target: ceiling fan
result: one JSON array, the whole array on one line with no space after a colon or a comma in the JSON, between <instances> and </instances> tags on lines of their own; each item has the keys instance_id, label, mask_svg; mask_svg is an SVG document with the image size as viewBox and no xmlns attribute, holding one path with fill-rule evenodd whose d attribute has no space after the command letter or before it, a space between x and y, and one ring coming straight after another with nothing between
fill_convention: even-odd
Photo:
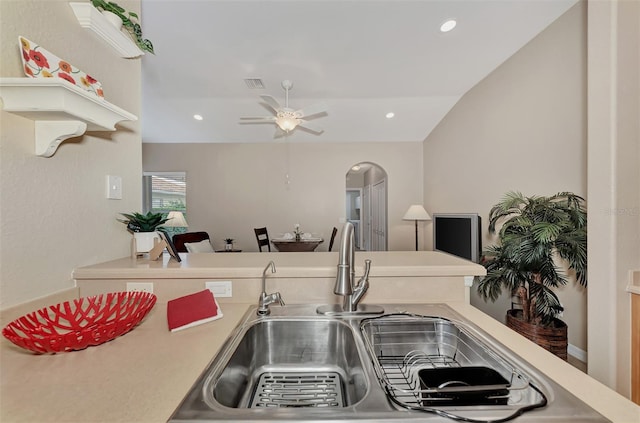
<instances>
[{"instance_id":1,"label":"ceiling fan","mask_svg":"<svg viewBox=\"0 0 640 423\"><path fill-rule=\"evenodd\" d=\"M321 134L323 129L313 124L304 119L322 113L326 113L326 105L322 102L303 109L295 110L289 107L289 91L294 84L288 80L284 80L281 84L285 92L285 107L281 106L275 98L269 95L264 95L260 96L269 107L275 112L275 116L261 117L241 117L241 123L249 124L258 123L276 123L278 130L275 137L286 134L298 127L302 128L316 134Z\"/></svg>"}]
</instances>

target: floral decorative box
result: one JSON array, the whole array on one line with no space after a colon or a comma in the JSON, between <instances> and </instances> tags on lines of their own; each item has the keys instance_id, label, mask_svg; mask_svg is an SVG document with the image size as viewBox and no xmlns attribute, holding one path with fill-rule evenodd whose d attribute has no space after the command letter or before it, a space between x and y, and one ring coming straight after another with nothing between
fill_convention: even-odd
<instances>
[{"instance_id":1,"label":"floral decorative box","mask_svg":"<svg viewBox=\"0 0 640 423\"><path fill-rule=\"evenodd\" d=\"M65 80L81 88L94 94L100 98L104 98L104 94L100 82L72 65L66 61L56 56L39 45L19 35L19 40L24 71L27 76L33 78L52 78L57 77Z\"/></svg>"}]
</instances>

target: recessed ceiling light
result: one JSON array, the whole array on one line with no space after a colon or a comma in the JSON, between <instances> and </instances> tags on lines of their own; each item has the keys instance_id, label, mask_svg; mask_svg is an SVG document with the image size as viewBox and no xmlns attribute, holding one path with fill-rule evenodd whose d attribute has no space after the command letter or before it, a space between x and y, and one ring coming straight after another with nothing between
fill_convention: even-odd
<instances>
[{"instance_id":1,"label":"recessed ceiling light","mask_svg":"<svg viewBox=\"0 0 640 423\"><path fill-rule=\"evenodd\" d=\"M196 120L202 121L203 120L203 116L199 115L200 114L196 114L192 116L194 117L193 118Z\"/></svg>"},{"instance_id":2,"label":"recessed ceiling light","mask_svg":"<svg viewBox=\"0 0 640 423\"><path fill-rule=\"evenodd\" d=\"M451 19L446 21L441 25L440 30L442 32L448 32L452 30L456 27L457 23L456 20Z\"/></svg>"},{"instance_id":3,"label":"recessed ceiling light","mask_svg":"<svg viewBox=\"0 0 640 423\"><path fill-rule=\"evenodd\" d=\"M392 112L389 112L384 116L388 119L390 119L394 117L396 115Z\"/></svg>"}]
</instances>

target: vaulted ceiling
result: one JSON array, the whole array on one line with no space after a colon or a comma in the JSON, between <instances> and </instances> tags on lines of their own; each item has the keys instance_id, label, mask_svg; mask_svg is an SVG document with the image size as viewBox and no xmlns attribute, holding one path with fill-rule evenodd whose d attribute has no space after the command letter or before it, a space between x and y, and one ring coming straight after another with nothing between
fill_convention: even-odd
<instances>
[{"instance_id":1,"label":"vaulted ceiling","mask_svg":"<svg viewBox=\"0 0 640 423\"><path fill-rule=\"evenodd\" d=\"M246 116L271 116L274 112L260 99L260 95L271 95L284 105L286 95L280 84L286 78L294 83L289 95L289 106L295 110L321 102L327 105L327 113L309 121L325 130L318 135L297 128L287 136L290 141L311 142L422 141L464 94L578 1L575 0L312 0L142 0L142 19L144 35L154 43L156 55L146 54L142 60L143 102L143 142L157 143L274 142L275 124L240 124L240 118ZM258 78L264 83L264 89L250 89L245 82L245 78ZM441 23L454 18L458 25L450 32L440 32ZM389 111L396 115L390 119L384 117ZM204 118L199 121L192 118L196 113Z\"/></svg>"}]
</instances>

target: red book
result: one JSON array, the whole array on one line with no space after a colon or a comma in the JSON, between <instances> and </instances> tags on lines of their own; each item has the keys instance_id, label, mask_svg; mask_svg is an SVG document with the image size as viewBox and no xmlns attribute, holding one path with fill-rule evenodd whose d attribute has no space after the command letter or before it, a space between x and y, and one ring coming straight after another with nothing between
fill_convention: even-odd
<instances>
[{"instance_id":1,"label":"red book","mask_svg":"<svg viewBox=\"0 0 640 423\"><path fill-rule=\"evenodd\" d=\"M169 330L173 332L184 329L215 320L224 316L213 294L210 290L206 289L205 290L171 300L167 304L167 317Z\"/></svg>"}]
</instances>

